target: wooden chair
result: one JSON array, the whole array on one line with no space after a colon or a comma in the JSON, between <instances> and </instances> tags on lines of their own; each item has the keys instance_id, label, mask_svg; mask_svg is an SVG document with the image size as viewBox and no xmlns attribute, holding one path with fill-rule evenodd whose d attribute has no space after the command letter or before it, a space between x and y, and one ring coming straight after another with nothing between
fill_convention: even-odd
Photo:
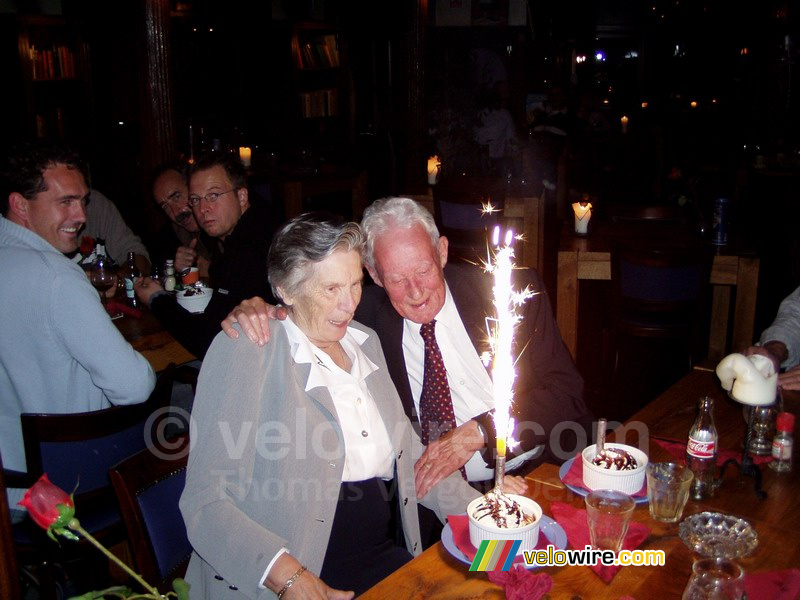
<instances>
[{"instance_id":1,"label":"wooden chair","mask_svg":"<svg viewBox=\"0 0 800 600\"><path fill-rule=\"evenodd\" d=\"M108 474L112 466L154 443L170 402L175 366L171 363L159 376L150 398L143 404L115 407L91 412L67 414L22 414L21 420L28 473L9 476L7 480L8 487L29 487L45 472L55 485L70 493L75 490L76 516L86 530L108 547L126 540L125 531ZM99 576L108 570L99 568L106 564L101 553L85 540L75 543L63 539L56 545L30 518L12 526L20 565L34 566L42 574L42 580L52 584L51 565L88 561L93 568L88 572L92 576ZM55 591L41 588L42 598L55 597Z\"/></svg>"},{"instance_id":2,"label":"wooden chair","mask_svg":"<svg viewBox=\"0 0 800 600\"><path fill-rule=\"evenodd\" d=\"M487 242L495 225L499 224L505 203L506 188L504 179L489 177L457 176L444 180L435 186L433 192L434 218L440 233L448 238L450 256L473 262L486 256ZM483 208L489 203L499 212L487 213Z\"/></svg>"},{"instance_id":3,"label":"wooden chair","mask_svg":"<svg viewBox=\"0 0 800 600\"><path fill-rule=\"evenodd\" d=\"M146 449L114 466L109 473L132 549L137 569L144 579L164 592L171 590L171 580L184 575L192 551L178 503L184 487L189 447L188 435L184 434L170 441L168 446Z\"/></svg>"},{"instance_id":4,"label":"wooden chair","mask_svg":"<svg viewBox=\"0 0 800 600\"><path fill-rule=\"evenodd\" d=\"M644 339L679 340L685 353L686 369L690 369L705 347L709 321L709 279L713 256L699 243L683 247L654 249L639 244L631 245L617 244L612 247L611 258L612 297L611 302L611 329L616 341L614 373L619 369L619 344L622 338L629 337Z\"/></svg>"},{"instance_id":5,"label":"wooden chair","mask_svg":"<svg viewBox=\"0 0 800 600\"><path fill-rule=\"evenodd\" d=\"M18 568L9 508L7 499L5 478L2 467L2 457L0 457L0 597L9 600L19 600L21 594Z\"/></svg>"}]
</instances>

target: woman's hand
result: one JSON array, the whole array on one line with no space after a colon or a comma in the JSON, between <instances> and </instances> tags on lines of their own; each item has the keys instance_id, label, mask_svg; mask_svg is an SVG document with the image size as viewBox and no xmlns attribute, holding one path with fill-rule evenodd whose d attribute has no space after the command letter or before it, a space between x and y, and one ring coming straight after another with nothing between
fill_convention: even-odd
<instances>
[{"instance_id":1,"label":"woman's hand","mask_svg":"<svg viewBox=\"0 0 800 600\"><path fill-rule=\"evenodd\" d=\"M252 342L262 347L269 341L269 319L284 320L287 315L286 309L268 304L261 298L257 296L243 301L231 311L227 317L221 322L222 329L229 337L235 339L239 338L239 332L232 326L237 323L245 334Z\"/></svg>"},{"instance_id":2,"label":"woman's hand","mask_svg":"<svg viewBox=\"0 0 800 600\"><path fill-rule=\"evenodd\" d=\"M349 600L353 598L355 592L338 590L329 587L316 575L302 566L298 560L288 553L284 553L273 565L264 581L263 585L277 594L282 590L298 571L303 569L299 575L284 592L281 600L298 600L302 599L321 600Z\"/></svg>"}]
</instances>

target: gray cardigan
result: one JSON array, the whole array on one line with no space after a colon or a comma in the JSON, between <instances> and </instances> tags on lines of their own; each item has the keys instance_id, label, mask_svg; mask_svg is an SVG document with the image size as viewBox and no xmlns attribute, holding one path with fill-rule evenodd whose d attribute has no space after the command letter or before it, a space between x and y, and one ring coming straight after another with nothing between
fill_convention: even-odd
<instances>
[{"instance_id":1,"label":"gray cardigan","mask_svg":"<svg viewBox=\"0 0 800 600\"><path fill-rule=\"evenodd\" d=\"M344 463L344 444L340 425L330 393L321 387L305 392L310 366L293 362L287 336L281 323L270 322L270 343L261 349L243 336L234 341L222 333L216 337L202 365L193 412L192 444L181 508L194 551L186 577L192 588L192 599L273 598L273 592L257 587L271 558L283 547L317 575L321 570L336 508ZM424 449L406 417L388 373L378 338L372 330L354 322L352 326L370 334L361 348L378 367L366 381L390 435L395 451L397 484L406 546L414 556L421 552L413 465ZM422 502L444 520L448 514L464 513L468 501L480 495L456 473L435 487Z\"/></svg>"}]
</instances>

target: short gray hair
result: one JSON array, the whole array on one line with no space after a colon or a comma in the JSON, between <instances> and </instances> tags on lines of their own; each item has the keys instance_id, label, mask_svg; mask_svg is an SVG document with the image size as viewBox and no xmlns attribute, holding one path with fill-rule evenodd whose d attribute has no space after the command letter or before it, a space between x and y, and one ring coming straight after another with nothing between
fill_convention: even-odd
<instances>
[{"instance_id":1,"label":"short gray hair","mask_svg":"<svg viewBox=\"0 0 800 600\"><path fill-rule=\"evenodd\" d=\"M366 245L364 253L364 260L371 269L375 270L374 257L374 244L376 238L393 228L409 229L420 224L428 234L434 247L438 244L440 235L432 214L424 207L412 199L403 197L389 197L374 201L364 212L361 223L361 227L366 237Z\"/></svg>"},{"instance_id":2,"label":"short gray hair","mask_svg":"<svg viewBox=\"0 0 800 600\"><path fill-rule=\"evenodd\" d=\"M287 294L295 295L311 275L309 266L323 260L338 250L363 252L365 237L359 225L354 222L345 222L339 217L322 213L305 213L288 221L276 234L270 246L268 257L268 278L273 294L282 302L278 287Z\"/></svg>"}]
</instances>

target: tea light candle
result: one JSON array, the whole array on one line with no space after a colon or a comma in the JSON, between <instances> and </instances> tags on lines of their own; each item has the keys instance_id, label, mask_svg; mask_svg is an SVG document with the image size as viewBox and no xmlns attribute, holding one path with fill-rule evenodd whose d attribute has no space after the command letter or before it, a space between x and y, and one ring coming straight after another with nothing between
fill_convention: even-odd
<instances>
[{"instance_id":1,"label":"tea light candle","mask_svg":"<svg viewBox=\"0 0 800 600\"><path fill-rule=\"evenodd\" d=\"M572 206L575 218L575 232L579 234L587 234L588 230L588 225L591 218L591 214L592 204L588 202L574 202Z\"/></svg>"},{"instance_id":2,"label":"tea light candle","mask_svg":"<svg viewBox=\"0 0 800 600\"><path fill-rule=\"evenodd\" d=\"M240 147L239 150L240 161L241 161L244 167L249 168L251 165L251 157L252 155L250 147Z\"/></svg>"},{"instance_id":3,"label":"tea light candle","mask_svg":"<svg viewBox=\"0 0 800 600\"><path fill-rule=\"evenodd\" d=\"M434 185L437 183L441 164L437 155L428 158L427 164L428 184L430 185Z\"/></svg>"},{"instance_id":4,"label":"tea light candle","mask_svg":"<svg viewBox=\"0 0 800 600\"><path fill-rule=\"evenodd\" d=\"M623 134L626 134L628 130L628 126L629 118L625 115L624 114L621 118L621 130Z\"/></svg>"}]
</instances>

